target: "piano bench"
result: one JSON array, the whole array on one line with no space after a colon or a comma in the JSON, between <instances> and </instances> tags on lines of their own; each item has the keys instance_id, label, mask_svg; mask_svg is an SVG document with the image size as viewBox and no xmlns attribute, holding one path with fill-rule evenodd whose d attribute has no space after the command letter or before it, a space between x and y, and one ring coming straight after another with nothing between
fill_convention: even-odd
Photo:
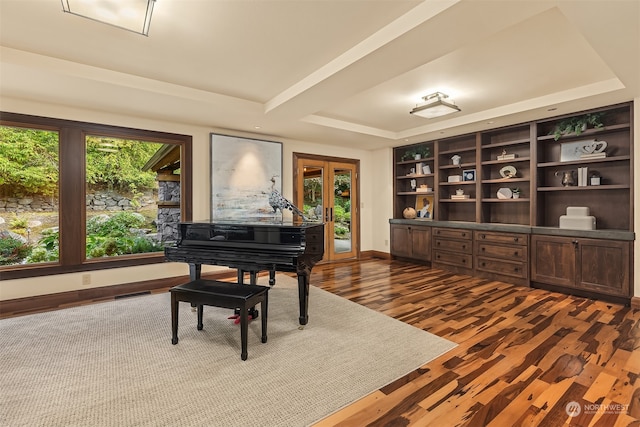
<instances>
[{"instance_id":1,"label":"piano bench","mask_svg":"<svg viewBox=\"0 0 640 427\"><path fill-rule=\"evenodd\" d=\"M174 345L178 343L178 318L179 302L188 302L197 307L197 330L203 330L203 305L232 309L239 308L240 314L241 344L241 359L246 360L248 355L247 348L248 322L248 310L260 302L262 311L261 322L262 335L261 342L266 343L267 337L268 287L255 285L248 285L210 280L198 279L185 284L176 286L170 289L171 297L172 341Z\"/></svg>"}]
</instances>

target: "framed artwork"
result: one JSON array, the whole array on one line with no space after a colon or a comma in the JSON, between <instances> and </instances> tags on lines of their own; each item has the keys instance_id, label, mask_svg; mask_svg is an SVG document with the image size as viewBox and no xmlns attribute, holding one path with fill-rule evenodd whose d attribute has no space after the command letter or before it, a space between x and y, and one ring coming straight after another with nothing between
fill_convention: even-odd
<instances>
[{"instance_id":1,"label":"framed artwork","mask_svg":"<svg viewBox=\"0 0 640 427\"><path fill-rule=\"evenodd\" d=\"M474 169L470 169L468 170L464 170L463 173L463 181L475 181L476 179L476 170Z\"/></svg>"},{"instance_id":2,"label":"framed artwork","mask_svg":"<svg viewBox=\"0 0 640 427\"><path fill-rule=\"evenodd\" d=\"M278 142L259 140L211 133L211 154L210 158L211 174L211 218L227 220L259 220L273 219L274 213L269 203L269 195L274 188L281 193L282 189L282 144Z\"/></svg>"},{"instance_id":3,"label":"framed artwork","mask_svg":"<svg viewBox=\"0 0 640 427\"><path fill-rule=\"evenodd\" d=\"M429 220L433 219L433 213L434 197L433 193L428 195L420 195L416 196L416 202L415 207L416 213L418 218Z\"/></svg>"}]
</instances>

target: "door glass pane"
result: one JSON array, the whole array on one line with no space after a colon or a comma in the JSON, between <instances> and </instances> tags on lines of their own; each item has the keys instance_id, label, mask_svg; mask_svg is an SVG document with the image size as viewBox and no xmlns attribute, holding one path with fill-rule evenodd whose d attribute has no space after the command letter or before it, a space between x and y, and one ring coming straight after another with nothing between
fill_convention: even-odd
<instances>
[{"instance_id":1,"label":"door glass pane","mask_svg":"<svg viewBox=\"0 0 640 427\"><path fill-rule=\"evenodd\" d=\"M57 262L59 258L59 215L58 211L59 161L59 137L57 132L5 126L0 126L0 266L27 264L46 262Z\"/></svg>"},{"instance_id":2,"label":"door glass pane","mask_svg":"<svg viewBox=\"0 0 640 427\"><path fill-rule=\"evenodd\" d=\"M352 251L351 228L352 217L351 210L352 177L351 170L345 169L334 169L334 188L335 192L334 199L333 215L334 227L334 253L348 252Z\"/></svg>"},{"instance_id":3,"label":"door glass pane","mask_svg":"<svg viewBox=\"0 0 640 427\"><path fill-rule=\"evenodd\" d=\"M324 218L323 193L323 168L314 166L304 166L303 171L303 183L304 193L303 210L308 220L314 222L323 222Z\"/></svg>"},{"instance_id":4,"label":"door glass pane","mask_svg":"<svg viewBox=\"0 0 640 427\"><path fill-rule=\"evenodd\" d=\"M165 244L175 241L180 212L179 145L166 144L89 135L86 140L86 259L162 251Z\"/></svg>"}]
</instances>

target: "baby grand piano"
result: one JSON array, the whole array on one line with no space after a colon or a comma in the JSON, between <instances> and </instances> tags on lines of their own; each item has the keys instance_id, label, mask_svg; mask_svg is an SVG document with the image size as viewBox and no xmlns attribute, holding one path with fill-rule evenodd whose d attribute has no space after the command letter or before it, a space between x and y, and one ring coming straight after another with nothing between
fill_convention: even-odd
<instances>
[{"instance_id":1,"label":"baby grand piano","mask_svg":"<svg viewBox=\"0 0 640 427\"><path fill-rule=\"evenodd\" d=\"M255 284L257 273L266 270L270 272L270 285L274 284L275 271L292 272L297 273L300 312L299 323L304 326L308 320L308 307L309 281L312 267L323 258L324 250L324 225L320 223L249 221L210 220L206 221L184 222L179 223L179 239L174 247L165 247L165 258L169 261L189 263L190 269L190 280L200 279L202 264L227 266L238 270L238 282L243 284L244 272L249 272L251 284Z\"/></svg>"}]
</instances>

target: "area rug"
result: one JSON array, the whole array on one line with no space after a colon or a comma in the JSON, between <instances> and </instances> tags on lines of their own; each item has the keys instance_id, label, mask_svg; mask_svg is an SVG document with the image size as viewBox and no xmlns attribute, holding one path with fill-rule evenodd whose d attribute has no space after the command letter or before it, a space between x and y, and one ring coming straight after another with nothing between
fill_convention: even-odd
<instances>
[{"instance_id":1,"label":"area rug","mask_svg":"<svg viewBox=\"0 0 640 427\"><path fill-rule=\"evenodd\" d=\"M312 286L310 293L309 322L304 328L298 324L298 299L295 279L279 273L276 286L269 292L268 343L260 343L260 321L254 321L249 325L248 361L240 360L240 327L229 320L230 310L204 307L204 331L196 330L196 315L185 302L180 304L179 344L171 345L169 293L133 297L109 302L1 320L0 325L0 426L66 426L307 426L399 378L454 347L453 343Z\"/></svg>"}]
</instances>

